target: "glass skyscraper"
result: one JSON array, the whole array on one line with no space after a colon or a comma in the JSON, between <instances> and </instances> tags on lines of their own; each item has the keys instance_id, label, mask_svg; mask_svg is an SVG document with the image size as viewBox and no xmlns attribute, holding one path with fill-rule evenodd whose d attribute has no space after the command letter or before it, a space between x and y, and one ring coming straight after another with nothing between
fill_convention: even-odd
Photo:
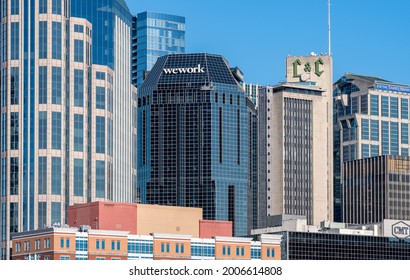
<instances>
[{"instance_id":1,"label":"glass skyscraper","mask_svg":"<svg viewBox=\"0 0 410 280\"><path fill-rule=\"evenodd\" d=\"M141 12L133 20L133 49L133 65L132 84L138 87L142 84L146 71L150 71L159 57L169 54L185 53L185 17L153 12Z\"/></svg>"},{"instance_id":2,"label":"glass skyscraper","mask_svg":"<svg viewBox=\"0 0 410 280\"><path fill-rule=\"evenodd\" d=\"M197 207L203 208L204 219L233 221L234 235L244 237L255 224L256 206L253 202L257 197L257 119L254 105L244 92L239 78L233 74L227 62L222 56L209 54L176 54L160 57L140 88L138 94L138 187L141 203Z\"/></svg>"},{"instance_id":3,"label":"glass skyscraper","mask_svg":"<svg viewBox=\"0 0 410 280\"><path fill-rule=\"evenodd\" d=\"M132 16L123 0L96 0L92 1L68 0L45 0L33 1L1 0L0 16L1 20L0 35L1 150L0 173L1 182L0 235L1 259L9 258L10 233L31 230L58 223L65 223L68 205L98 200L132 201L134 197L133 186L135 179L132 161L133 155L132 144L137 134L132 121L133 107L136 103L136 92L131 85L131 26Z\"/></svg>"},{"instance_id":4,"label":"glass skyscraper","mask_svg":"<svg viewBox=\"0 0 410 280\"><path fill-rule=\"evenodd\" d=\"M334 84L334 120L335 158L334 162L335 180L334 184L335 190L335 221L344 221L343 212L343 190L346 186L343 167L348 166L346 162L384 155L394 155L409 156L409 101L410 85L395 84L381 78L347 73ZM371 187L382 182L372 182ZM374 169L371 173L377 174L378 170ZM393 180L397 183L401 181ZM397 220L399 217L394 216Z\"/></svg>"}]
</instances>

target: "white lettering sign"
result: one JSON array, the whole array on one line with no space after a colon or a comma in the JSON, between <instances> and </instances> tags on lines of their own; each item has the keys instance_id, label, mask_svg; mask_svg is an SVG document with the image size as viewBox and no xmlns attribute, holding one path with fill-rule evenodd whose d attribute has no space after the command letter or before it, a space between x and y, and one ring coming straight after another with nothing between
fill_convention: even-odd
<instances>
[{"instance_id":1,"label":"white lettering sign","mask_svg":"<svg viewBox=\"0 0 410 280\"><path fill-rule=\"evenodd\" d=\"M204 67L201 67L201 66L199 63L197 67L179 68L164 68L163 70L165 74L172 74L189 73L205 73Z\"/></svg>"}]
</instances>

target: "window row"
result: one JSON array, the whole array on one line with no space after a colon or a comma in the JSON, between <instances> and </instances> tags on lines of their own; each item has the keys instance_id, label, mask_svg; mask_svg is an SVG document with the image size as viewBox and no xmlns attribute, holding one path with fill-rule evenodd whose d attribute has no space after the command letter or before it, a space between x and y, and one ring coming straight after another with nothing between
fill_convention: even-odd
<instances>
[{"instance_id":1,"label":"window row","mask_svg":"<svg viewBox=\"0 0 410 280\"><path fill-rule=\"evenodd\" d=\"M95 242L95 248L98 250L106 250L106 240L104 239L96 239ZM117 251L121 250L121 242L118 240L111 240L111 250L117 250Z\"/></svg>"}]
</instances>

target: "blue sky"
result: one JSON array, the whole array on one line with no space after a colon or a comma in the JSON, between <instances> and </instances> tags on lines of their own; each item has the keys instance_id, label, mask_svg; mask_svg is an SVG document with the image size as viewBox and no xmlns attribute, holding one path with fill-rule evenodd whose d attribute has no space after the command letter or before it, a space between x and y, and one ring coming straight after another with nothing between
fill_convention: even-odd
<instances>
[{"instance_id":1,"label":"blue sky","mask_svg":"<svg viewBox=\"0 0 410 280\"><path fill-rule=\"evenodd\" d=\"M244 73L246 83L275 84L285 79L285 59L287 55L308 55L312 52L318 53L328 53L327 0L254 0L250 1L234 0L126 0L133 15L145 11L153 11L186 16L186 53L203 52L221 54L228 60L231 66L238 66ZM406 0L376 1L364 0L331 0L332 51L334 66L334 80L338 80L345 72L376 76L398 83L410 84L410 16L410 1Z\"/></svg>"}]
</instances>

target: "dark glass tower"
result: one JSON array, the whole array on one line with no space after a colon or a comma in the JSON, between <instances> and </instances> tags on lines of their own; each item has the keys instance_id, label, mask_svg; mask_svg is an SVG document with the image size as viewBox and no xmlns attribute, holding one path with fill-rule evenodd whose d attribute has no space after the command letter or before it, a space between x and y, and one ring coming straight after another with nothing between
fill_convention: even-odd
<instances>
[{"instance_id":1,"label":"dark glass tower","mask_svg":"<svg viewBox=\"0 0 410 280\"><path fill-rule=\"evenodd\" d=\"M204 219L233 220L234 235L239 236L247 235L254 222L256 210L252 207L257 185L257 136L256 113L253 103L245 94L242 88L240 78L232 72L227 62L222 56L207 54L176 54L160 57L138 92L138 182L139 196L142 203L196 207L203 208Z\"/></svg>"}]
</instances>

